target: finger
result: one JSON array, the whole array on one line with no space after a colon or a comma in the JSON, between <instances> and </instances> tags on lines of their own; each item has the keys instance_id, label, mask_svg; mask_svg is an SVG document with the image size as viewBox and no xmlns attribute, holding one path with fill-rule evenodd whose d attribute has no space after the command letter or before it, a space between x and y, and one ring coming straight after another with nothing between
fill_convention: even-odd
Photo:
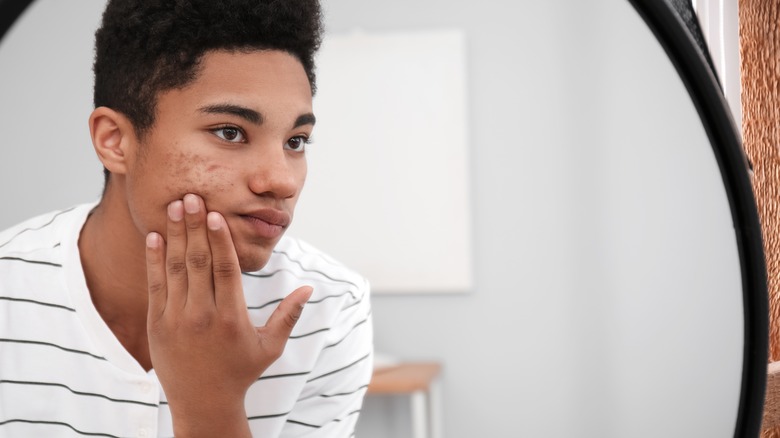
<instances>
[{"instance_id":1,"label":"finger","mask_svg":"<svg viewBox=\"0 0 780 438\"><path fill-rule=\"evenodd\" d=\"M212 254L212 271L214 286L215 300L217 308L237 312L246 312L246 305L243 292L240 267L237 255L228 226L222 215L217 212L208 212L207 219L208 236Z\"/></svg>"},{"instance_id":2,"label":"finger","mask_svg":"<svg viewBox=\"0 0 780 438\"><path fill-rule=\"evenodd\" d=\"M206 309L214 307L214 290L212 274L212 256L206 228L206 212L204 203L199 196L192 194L186 194L183 201L185 213L186 232L187 236L186 259L188 284L187 307L191 305L196 309Z\"/></svg>"},{"instance_id":3,"label":"finger","mask_svg":"<svg viewBox=\"0 0 780 438\"><path fill-rule=\"evenodd\" d=\"M148 312L148 321L155 321L159 319L164 312L166 306L167 294L165 252L165 243L161 235L155 232L150 232L146 238L146 259L147 281L149 297Z\"/></svg>"},{"instance_id":4,"label":"finger","mask_svg":"<svg viewBox=\"0 0 780 438\"><path fill-rule=\"evenodd\" d=\"M269 318L265 326L260 331L263 344L271 351L281 354L287 341L294 327L302 314L304 306L311 296L313 289L311 286L302 286L295 290L284 299L274 311Z\"/></svg>"},{"instance_id":5,"label":"finger","mask_svg":"<svg viewBox=\"0 0 780 438\"><path fill-rule=\"evenodd\" d=\"M182 309L186 303L187 293L187 269L185 259L185 254L187 243L187 239L184 221L184 209L182 200L177 200L169 204L167 211L168 218L167 222L166 255L167 289L167 302L169 307L175 309Z\"/></svg>"}]
</instances>

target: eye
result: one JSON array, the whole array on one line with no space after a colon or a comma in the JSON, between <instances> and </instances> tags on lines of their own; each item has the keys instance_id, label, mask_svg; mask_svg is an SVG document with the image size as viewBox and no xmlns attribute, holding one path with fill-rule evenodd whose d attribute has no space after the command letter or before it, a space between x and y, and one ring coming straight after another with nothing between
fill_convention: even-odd
<instances>
[{"instance_id":1,"label":"eye","mask_svg":"<svg viewBox=\"0 0 780 438\"><path fill-rule=\"evenodd\" d=\"M246 141L244 134L241 129L236 127L230 126L219 127L211 131L218 137L226 141L236 143L240 143Z\"/></svg>"},{"instance_id":2,"label":"eye","mask_svg":"<svg viewBox=\"0 0 780 438\"><path fill-rule=\"evenodd\" d=\"M301 152L305 151L306 145L311 143L311 141L308 137L300 135L302 136L297 136L290 138L284 146L285 149L294 151Z\"/></svg>"}]
</instances>

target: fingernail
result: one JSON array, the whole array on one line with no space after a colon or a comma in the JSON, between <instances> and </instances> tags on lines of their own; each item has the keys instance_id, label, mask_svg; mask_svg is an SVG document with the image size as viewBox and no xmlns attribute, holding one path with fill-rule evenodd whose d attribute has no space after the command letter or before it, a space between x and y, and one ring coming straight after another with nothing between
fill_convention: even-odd
<instances>
[{"instance_id":1,"label":"fingernail","mask_svg":"<svg viewBox=\"0 0 780 438\"><path fill-rule=\"evenodd\" d=\"M146 235L146 244L148 248L155 249L159 247L160 245L160 237L157 233L153 232L150 233Z\"/></svg>"},{"instance_id":2,"label":"fingernail","mask_svg":"<svg viewBox=\"0 0 780 438\"><path fill-rule=\"evenodd\" d=\"M220 214L216 212L210 212L207 216L207 225L210 230L216 231L222 228L222 219Z\"/></svg>"},{"instance_id":3,"label":"fingernail","mask_svg":"<svg viewBox=\"0 0 780 438\"><path fill-rule=\"evenodd\" d=\"M193 214L198 213L199 209L199 204L198 200L196 196L192 194L188 194L184 196L184 208L188 214Z\"/></svg>"},{"instance_id":4,"label":"fingernail","mask_svg":"<svg viewBox=\"0 0 780 438\"><path fill-rule=\"evenodd\" d=\"M169 204L168 209L168 215L171 220L177 222L183 219L183 210L182 201L176 200Z\"/></svg>"}]
</instances>

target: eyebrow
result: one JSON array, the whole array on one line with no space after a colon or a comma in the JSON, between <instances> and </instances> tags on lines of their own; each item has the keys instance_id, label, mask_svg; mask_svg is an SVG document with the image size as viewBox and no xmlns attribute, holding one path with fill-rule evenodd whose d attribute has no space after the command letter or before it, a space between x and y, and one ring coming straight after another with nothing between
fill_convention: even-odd
<instances>
[{"instance_id":1,"label":"eyebrow","mask_svg":"<svg viewBox=\"0 0 780 438\"><path fill-rule=\"evenodd\" d=\"M257 111L237 105L229 104L217 104L213 105L210 105L200 108L200 112L211 114L228 114L237 116L255 124L259 125L263 123L263 116Z\"/></svg>"},{"instance_id":2,"label":"eyebrow","mask_svg":"<svg viewBox=\"0 0 780 438\"><path fill-rule=\"evenodd\" d=\"M297 118L293 127L293 129L306 125L315 125L316 121L315 115L311 113L308 113L301 115Z\"/></svg>"},{"instance_id":3,"label":"eyebrow","mask_svg":"<svg viewBox=\"0 0 780 438\"><path fill-rule=\"evenodd\" d=\"M231 104L217 104L213 105L210 105L200 108L200 112L211 114L228 114L237 116L246 120L254 124L259 125L263 123L264 119L261 113L252 109L237 105ZM316 122L316 117L311 113L299 115L293 126L293 129L306 125L314 125Z\"/></svg>"}]
</instances>

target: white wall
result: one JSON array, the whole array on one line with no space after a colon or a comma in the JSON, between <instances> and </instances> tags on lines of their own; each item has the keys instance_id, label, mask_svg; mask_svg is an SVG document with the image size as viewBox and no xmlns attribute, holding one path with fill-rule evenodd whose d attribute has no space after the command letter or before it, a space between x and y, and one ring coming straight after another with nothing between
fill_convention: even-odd
<instances>
[{"instance_id":1,"label":"white wall","mask_svg":"<svg viewBox=\"0 0 780 438\"><path fill-rule=\"evenodd\" d=\"M43 25L43 32L36 26L14 26L0 45L0 128L5 134L0 154L0 180L6 189L0 192L0 229L35 215L78 203L96 200L102 192L102 168L91 146L87 120L92 108L92 63L95 32L106 0L80 0L78 10L72 9L73 2L43 0L34 2L24 15Z\"/></svg>"},{"instance_id":2,"label":"white wall","mask_svg":"<svg viewBox=\"0 0 780 438\"><path fill-rule=\"evenodd\" d=\"M346 32L357 26L368 32L462 27L467 33L474 276L475 291L464 295L375 296L374 307L377 349L404 359L436 359L444 363L444 423L446 437L732 437L740 378L742 337L740 290L733 231L714 160L684 90L657 44L624 0L479 1L453 0L326 0L328 32ZM103 0L81 3L77 12L58 0L39 0L47 31L29 36L17 31L0 48L0 131L4 135L0 158L0 223L3 227L33 214L95 198L100 192L101 172L86 135L90 96L91 37ZM405 401L369 397L359 424L358 437L408 437ZM13 37L26 43L12 47Z\"/></svg>"},{"instance_id":3,"label":"white wall","mask_svg":"<svg viewBox=\"0 0 780 438\"><path fill-rule=\"evenodd\" d=\"M480 1L375 1L331 0L326 3L328 31L338 34L358 27L367 33L461 26L467 32L475 266L475 292L466 296L375 296L377 349L408 359L434 359L444 362L445 430L446 437L642 437L733 436L741 364L741 305L734 236L715 163L685 91L660 49L626 1ZM408 407L402 399L368 398L357 435L375 438L408 436Z\"/></svg>"}]
</instances>

